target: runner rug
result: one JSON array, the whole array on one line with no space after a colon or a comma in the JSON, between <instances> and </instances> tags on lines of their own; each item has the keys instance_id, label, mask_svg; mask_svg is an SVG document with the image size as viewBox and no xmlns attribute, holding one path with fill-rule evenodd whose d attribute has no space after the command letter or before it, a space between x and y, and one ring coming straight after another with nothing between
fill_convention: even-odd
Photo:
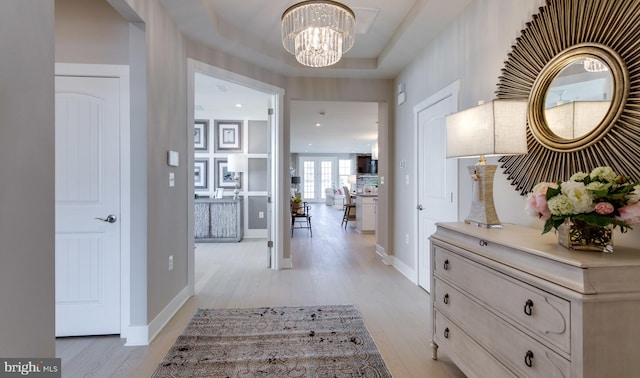
<instances>
[{"instance_id":1,"label":"runner rug","mask_svg":"<svg viewBox=\"0 0 640 378\"><path fill-rule=\"evenodd\" d=\"M198 309L182 334L169 351L154 373L153 377L366 377L392 377L389 372L358 311L353 305L332 306L303 307L274 307L234 309Z\"/></svg>"}]
</instances>

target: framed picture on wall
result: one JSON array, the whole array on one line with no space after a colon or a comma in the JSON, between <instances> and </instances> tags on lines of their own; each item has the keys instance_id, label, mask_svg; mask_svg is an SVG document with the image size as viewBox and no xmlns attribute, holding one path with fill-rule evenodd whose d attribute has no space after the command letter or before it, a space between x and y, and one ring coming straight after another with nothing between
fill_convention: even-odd
<instances>
[{"instance_id":1,"label":"framed picture on wall","mask_svg":"<svg viewBox=\"0 0 640 378\"><path fill-rule=\"evenodd\" d=\"M208 165L209 159L194 159L194 189L208 189Z\"/></svg>"},{"instance_id":2,"label":"framed picture on wall","mask_svg":"<svg viewBox=\"0 0 640 378\"><path fill-rule=\"evenodd\" d=\"M216 132L216 151L225 151L242 152L242 121L226 120L216 120L214 124Z\"/></svg>"},{"instance_id":3,"label":"framed picture on wall","mask_svg":"<svg viewBox=\"0 0 640 378\"><path fill-rule=\"evenodd\" d=\"M209 121L200 119L194 121L194 151L208 151L208 141Z\"/></svg>"},{"instance_id":4,"label":"framed picture on wall","mask_svg":"<svg viewBox=\"0 0 640 378\"><path fill-rule=\"evenodd\" d=\"M228 171L227 159L215 159L215 176L216 180L215 184L217 188L235 188L234 173ZM239 182L239 189L242 185L241 179Z\"/></svg>"}]
</instances>

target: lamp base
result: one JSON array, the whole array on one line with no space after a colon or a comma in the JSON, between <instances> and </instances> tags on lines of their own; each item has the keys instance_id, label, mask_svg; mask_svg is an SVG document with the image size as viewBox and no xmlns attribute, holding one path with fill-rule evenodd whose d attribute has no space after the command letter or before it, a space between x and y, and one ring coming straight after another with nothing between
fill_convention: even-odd
<instances>
[{"instance_id":1,"label":"lamp base","mask_svg":"<svg viewBox=\"0 0 640 378\"><path fill-rule=\"evenodd\" d=\"M497 165L482 165L480 164L467 167L473 180L473 185L472 202L470 212L464 223L474 224L480 227L493 228L503 228L501 224L494 206L493 191L493 183Z\"/></svg>"},{"instance_id":2,"label":"lamp base","mask_svg":"<svg viewBox=\"0 0 640 378\"><path fill-rule=\"evenodd\" d=\"M233 198L234 200L238 199L239 193L239 187L240 175L237 173L235 173L234 178L234 194Z\"/></svg>"}]
</instances>

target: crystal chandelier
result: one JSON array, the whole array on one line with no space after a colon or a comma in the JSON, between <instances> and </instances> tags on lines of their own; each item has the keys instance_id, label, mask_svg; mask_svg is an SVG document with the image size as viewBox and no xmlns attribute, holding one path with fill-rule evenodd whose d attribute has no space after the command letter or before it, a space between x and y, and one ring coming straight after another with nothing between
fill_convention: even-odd
<instances>
[{"instance_id":1,"label":"crystal chandelier","mask_svg":"<svg viewBox=\"0 0 640 378\"><path fill-rule=\"evenodd\" d=\"M603 63L599 60L591 58L585 58L583 62L583 66L586 71L589 72L597 72L608 71L608 67Z\"/></svg>"},{"instance_id":2,"label":"crystal chandelier","mask_svg":"<svg viewBox=\"0 0 640 378\"><path fill-rule=\"evenodd\" d=\"M324 67L332 65L339 61L344 53L352 48L355 36L355 16L353 11L345 5L335 1L323 1L311 0L301 2L290 7L283 13L281 22L282 28L282 39L285 49L296 57L297 62L310 67Z\"/></svg>"}]
</instances>

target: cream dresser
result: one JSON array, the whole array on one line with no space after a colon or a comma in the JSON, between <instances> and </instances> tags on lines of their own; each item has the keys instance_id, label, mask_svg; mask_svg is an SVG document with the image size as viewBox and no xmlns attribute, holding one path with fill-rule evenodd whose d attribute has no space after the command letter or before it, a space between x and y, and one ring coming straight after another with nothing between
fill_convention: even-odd
<instances>
[{"instance_id":1,"label":"cream dresser","mask_svg":"<svg viewBox=\"0 0 640 378\"><path fill-rule=\"evenodd\" d=\"M471 377L595 377L640 377L640 249L617 248L613 254L570 251L559 246L553 232L541 236L541 230L508 225L501 229L488 229L462 223L439 223L436 231L431 237L431 273L432 285L431 302L433 358L437 358L438 348L450 357L465 374Z\"/></svg>"}]
</instances>

